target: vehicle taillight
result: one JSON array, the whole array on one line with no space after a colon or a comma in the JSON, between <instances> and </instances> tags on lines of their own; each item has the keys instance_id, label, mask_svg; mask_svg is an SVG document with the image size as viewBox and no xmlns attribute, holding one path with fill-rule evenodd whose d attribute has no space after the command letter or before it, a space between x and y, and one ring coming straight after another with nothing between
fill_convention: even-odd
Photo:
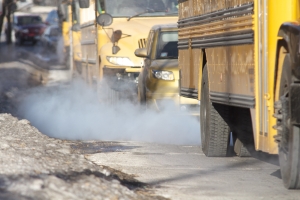
<instances>
[{"instance_id":1,"label":"vehicle taillight","mask_svg":"<svg viewBox=\"0 0 300 200\"><path fill-rule=\"evenodd\" d=\"M43 34L43 33L45 29L45 27L41 27L43 28L40 28L40 32L38 33L42 34Z\"/></svg>"}]
</instances>

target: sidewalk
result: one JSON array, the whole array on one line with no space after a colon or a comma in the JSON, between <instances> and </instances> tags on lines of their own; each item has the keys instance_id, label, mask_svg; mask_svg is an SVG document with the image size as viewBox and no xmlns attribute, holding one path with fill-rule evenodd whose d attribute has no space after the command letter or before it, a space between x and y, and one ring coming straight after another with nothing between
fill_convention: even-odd
<instances>
[{"instance_id":1,"label":"sidewalk","mask_svg":"<svg viewBox=\"0 0 300 200\"><path fill-rule=\"evenodd\" d=\"M37 67L45 73L43 74L48 74L43 79L43 84L48 86L56 84L65 83L69 83L67 82L71 81L72 75L71 77L72 72L70 71L69 67L60 63L58 57L54 54L38 51L32 52L21 49L20 53L29 60L33 62L36 66Z\"/></svg>"},{"instance_id":2,"label":"sidewalk","mask_svg":"<svg viewBox=\"0 0 300 200\"><path fill-rule=\"evenodd\" d=\"M34 47L29 44L25 44L21 46L17 46L14 44L7 45L5 42L0 42L0 63L5 63L2 67L9 68L24 68L36 81L40 81L45 86L69 82L71 79L71 71L65 66L58 63L55 57L50 55L46 57L46 54L41 54L38 46Z\"/></svg>"}]
</instances>

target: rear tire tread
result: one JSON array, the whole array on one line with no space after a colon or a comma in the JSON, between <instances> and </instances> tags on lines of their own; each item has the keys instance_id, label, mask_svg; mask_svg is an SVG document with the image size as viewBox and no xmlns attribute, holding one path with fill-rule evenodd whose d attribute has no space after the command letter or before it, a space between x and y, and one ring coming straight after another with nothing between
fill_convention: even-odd
<instances>
[{"instance_id":1,"label":"rear tire tread","mask_svg":"<svg viewBox=\"0 0 300 200\"><path fill-rule=\"evenodd\" d=\"M203 105L202 108L206 109L206 116L203 116L205 111L200 111L202 116L201 119L201 126L207 126L205 133L200 135L206 135L200 139L204 140L204 144L202 141L202 149L205 155L209 157L223 157L227 156L227 152L229 143L230 128L223 118L228 119L228 107L223 105L214 104L208 99L207 103L204 95L208 95L209 88L208 81L208 75L207 68L205 65L203 72L202 85L203 87L201 92L205 92L201 95L203 97L201 105Z\"/></svg>"}]
</instances>

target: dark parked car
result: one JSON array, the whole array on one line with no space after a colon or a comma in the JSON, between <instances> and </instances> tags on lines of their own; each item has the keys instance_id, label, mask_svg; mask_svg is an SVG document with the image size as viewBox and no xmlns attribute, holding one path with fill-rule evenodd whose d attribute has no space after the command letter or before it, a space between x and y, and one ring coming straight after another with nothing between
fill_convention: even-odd
<instances>
[{"instance_id":1,"label":"dark parked car","mask_svg":"<svg viewBox=\"0 0 300 200\"><path fill-rule=\"evenodd\" d=\"M40 42L43 47L47 50L56 51L57 45L57 43L61 35L60 32L59 26L57 25L51 25L53 26L48 26L45 30L41 38Z\"/></svg>"},{"instance_id":2,"label":"dark parked car","mask_svg":"<svg viewBox=\"0 0 300 200\"><path fill-rule=\"evenodd\" d=\"M42 19L39 15L25 14L15 14L13 18L13 28L15 33L16 43L20 45L22 45L24 42L29 41L33 43L31 44L36 44L37 41L39 41L42 34L46 26L42 21Z\"/></svg>"}]
</instances>

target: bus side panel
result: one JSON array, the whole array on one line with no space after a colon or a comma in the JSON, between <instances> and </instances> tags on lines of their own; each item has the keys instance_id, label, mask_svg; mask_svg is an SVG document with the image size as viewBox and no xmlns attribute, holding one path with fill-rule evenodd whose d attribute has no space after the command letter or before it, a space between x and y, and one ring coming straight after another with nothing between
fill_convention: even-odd
<instances>
[{"instance_id":1,"label":"bus side panel","mask_svg":"<svg viewBox=\"0 0 300 200\"><path fill-rule=\"evenodd\" d=\"M90 0L90 6L91 7L87 8L80 9L79 13L80 23L81 47L82 65L82 78L86 80L87 83L92 84L93 80L93 74L96 69L97 59L97 53L96 48L97 50L96 42L96 38L95 17L95 0Z\"/></svg>"},{"instance_id":2,"label":"bus side panel","mask_svg":"<svg viewBox=\"0 0 300 200\"><path fill-rule=\"evenodd\" d=\"M179 19L179 20L185 18L194 16L193 15L193 1L195 0L179 0L179 14L178 12L179 16L178 15Z\"/></svg>"},{"instance_id":3,"label":"bus side panel","mask_svg":"<svg viewBox=\"0 0 300 200\"><path fill-rule=\"evenodd\" d=\"M82 59L81 46L80 40L81 42L81 34L78 30L78 32L74 32L73 30L72 34L73 32L72 38L73 38L72 42L73 46L73 61L77 63L81 63ZM80 69L76 69L80 71L81 67Z\"/></svg>"},{"instance_id":4,"label":"bus side panel","mask_svg":"<svg viewBox=\"0 0 300 200\"><path fill-rule=\"evenodd\" d=\"M82 59L82 76L86 81L87 83L92 84L92 74L94 74L95 68L96 70L97 56L97 51L95 51L96 47L95 32L96 31L95 27L93 23L89 23L91 24L85 24L81 29L82 38L81 39Z\"/></svg>"},{"instance_id":5,"label":"bus side panel","mask_svg":"<svg viewBox=\"0 0 300 200\"><path fill-rule=\"evenodd\" d=\"M196 16L208 13L213 12L224 9L248 3L254 2L254 0L189 0L185 2L184 1L183 12L179 12L181 13L179 14L184 13L180 18L185 18L189 16ZM187 10L190 10L190 12L187 16ZM192 5L192 6L189 5L193 4Z\"/></svg>"},{"instance_id":6,"label":"bus side panel","mask_svg":"<svg viewBox=\"0 0 300 200\"><path fill-rule=\"evenodd\" d=\"M203 50L201 49L193 49L192 53L193 57L193 61L194 65L193 66L194 68L193 73L193 77L195 85L195 88L198 92L198 97L197 97L200 101L201 87L201 82L199 81L202 77L202 69L204 64L205 64L203 60ZM198 78L199 76L200 78Z\"/></svg>"},{"instance_id":7,"label":"bus side panel","mask_svg":"<svg viewBox=\"0 0 300 200\"><path fill-rule=\"evenodd\" d=\"M179 64L181 72L181 95L187 97L196 99L200 99L200 93L201 95L199 81L198 77L202 77L203 57L203 51L200 49L179 49Z\"/></svg>"},{"instance_id":8,"label":"bus side panel","mask_svg":"<svg viewBox=\"0 0 300 200\"><path fill-rule=\"evenodd\" d=\"M179 49L179 64L181 72L181 87L186 88L190 88L190 87L195 85L191 79L190 78L190 70L191 72L190 65L190 50L188 49Z\"/></svg>"},{"instance_id":9,"label":"bus side panel","mask_svg":"<svg viewBox=\"0 0 300 200\"><path fill-rule=\"evenodd\" d=\"M269 98L266 103L269 105L268 110L268 126L269 134L268 145L270 153L277 153L278 148L278 144L274 140L274 136L278 133L272 127L276 124L276 120L273 116L274 110L273 102L279 98L274 95L276 91L274 91L276 78L274 78L282 72L278 72L275 67L276 63L276 57L277 43L279 38L278 36L278 32L282 24L292 22L299 22L300 4L300 0L277 0L275 4L273 1L268 1L268 14L267 12L268 20L268 47L267 51L268 71L267 77L268 83L268 90ZM280 15L278 14L278 10L280 10Z\"/></svg>"},{"instance_id":10,"label":"bus side panel","mask_svg":"<svg viewBox=\"0 0 300 200\"><path fill-rule=\"evenodd\" d=\"M210 91L216 92L224 94L231 94L253 96L254 98L254 58L253 45L250 44L248 45L233 46L212 48L206 49L206 53L208 69L210 86Z\"/></svg>"}]
</instances>

